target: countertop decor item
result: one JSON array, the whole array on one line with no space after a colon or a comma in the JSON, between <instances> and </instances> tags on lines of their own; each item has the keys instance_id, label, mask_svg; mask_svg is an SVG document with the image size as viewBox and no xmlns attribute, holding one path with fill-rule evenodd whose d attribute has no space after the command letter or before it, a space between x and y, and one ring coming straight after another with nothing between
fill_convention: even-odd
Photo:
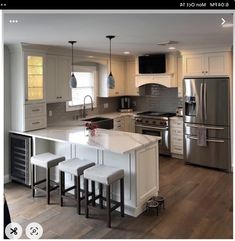
<instances>
[{"instance_id":1,"label":"countertop decor item","mask_svg":"<svg viewBox=\"0 0 235 241\"><path fill-rule=\"evenodd\" d=\"M111 40L116 37L113 35L107 35L106 38L108 38L110 40L110 44L109 59L110 67L110 71L109 75L107 79L108 88L110 89L114 89L115 87L115 82L114 78L112 74L111 67Z\"/></svg>"},{"instance_id":2,"label":"countertop decor item","mask_svg":"<svg viewBox=\"0 0 235 241\"><path fill-rule=\"evenodd\" d=\"M94 136L95 135L95 131L97 127L98 126L94 123L89 123L88 121L85 125L87 132L88 130L88 135Z\"/></svg>"},{"instance_id":3,"label":"countertop decor item","mask_svg":"<svg viewBox=\"0 0 235 241\"><path fill-rule=\"evenodd\" d=\"M71 66L72 64L71 69L72 69L71 73L71 76L69 82L70 88L77 88L77 80L74 74L73 67L73 44L77 42L78 41L68 41L72 46L72 62Z\"/></svg>"}]
</instances>

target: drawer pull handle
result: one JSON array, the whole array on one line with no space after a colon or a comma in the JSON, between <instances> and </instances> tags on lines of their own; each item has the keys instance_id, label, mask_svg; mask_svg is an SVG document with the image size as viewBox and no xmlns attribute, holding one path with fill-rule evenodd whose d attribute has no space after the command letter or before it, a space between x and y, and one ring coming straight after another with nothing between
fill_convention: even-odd
<instances>
[{"instance_id":1,"label":"drawer pull handle","mask_svg":"<svg viewBox=\"0 0 235 241\"><path fill-rule=\"evenodd\" d=\"M39 120L38 122L34 122L31 124L40 124Z\"/></svg>"},{"instance_id":2,"label":"drawer pull handle","mask_svg":"<svg viewBox=\"0 0 235 241\"><path fill-rule=\"evenodd\" d=\"M40 111L40 109L32 109L33 112Z\"/></svg>"}]
</instances>

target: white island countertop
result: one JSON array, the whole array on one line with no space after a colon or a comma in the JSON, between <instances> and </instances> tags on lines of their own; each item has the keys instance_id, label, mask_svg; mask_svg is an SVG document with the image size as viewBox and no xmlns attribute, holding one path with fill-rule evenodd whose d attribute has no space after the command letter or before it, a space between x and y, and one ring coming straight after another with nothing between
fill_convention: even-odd
<instances>
[{"instance_id":1,"label":"white island countertop","mask_svg":"<svg viewBox=\"0 0 235 241\"><path fill-rule=\"evenodd\" d=\"M120 154L124 154L143 147L149 145L149 144L158 142L162 138L157 136L144 135L136 133L118 131L102 129L97 128L95 136L87 136L87 132L83 126L74 127L68 126L64 126L62 127L51 127L49 128L26 132L11 131L11 132L20 134L54 141L71 143L72 144L77 144L96 149L103 150L108 150L108 151Z\"/></svg>"}]
</instances>

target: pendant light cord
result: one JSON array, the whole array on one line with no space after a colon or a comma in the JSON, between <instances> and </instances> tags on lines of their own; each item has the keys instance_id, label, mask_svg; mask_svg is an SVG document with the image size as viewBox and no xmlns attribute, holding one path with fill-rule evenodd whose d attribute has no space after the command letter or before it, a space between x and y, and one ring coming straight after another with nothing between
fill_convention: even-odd
<instances>
[{"instance_id":1,"label":"pendant light cord","mask_svg":"<svg viewBox=\"0 0 235 241\"><path fill-rule=\"evenodd\" d=\"M111 72L111 37L110 39L110 74Z\"/></svg>"},{"instance_id":2,"label":"pendant light cord","mask_svg":"<svg viewBox=\"0 0 235 241\"><path fill-rule=\"evenodd\" d=\"M72 74L73 72L73 42L72 44Z\"/></svg>"}]
</instances>

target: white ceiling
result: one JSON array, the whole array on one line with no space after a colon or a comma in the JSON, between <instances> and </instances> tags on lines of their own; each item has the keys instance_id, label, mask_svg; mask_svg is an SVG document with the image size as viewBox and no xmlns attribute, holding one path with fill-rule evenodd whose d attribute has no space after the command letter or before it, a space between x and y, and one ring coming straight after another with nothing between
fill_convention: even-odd
<instances>
[{"instance_id":1,"label":"white ceiling","mask_svg":"<svg viewBox=\"0 0 235 241\"><path fill-rule=\"evenodd\" d=\"M78 41L76 48L83 50L108 53L109 43L105 36L110 34L118 36L112 42L112 53L121 54L125 51L129 51L133 54L145 54L169 51L167 46L157 46L158 42L173 40L179 42L175 47L179 50L186 50L198 48L204 48L220 46L232 47L232 34L233 28L221 28L221 20L222 16L227 22L232 22L232 14L167 14L157 13L151 14L141 13L137 14L127 13L122 14L118 13L109 14L105 13L75 13L71 14L67 13L29 13L4 13L4 43L13 43L20 42L70 47L68 40L74 40ZM20 23L14 24L8 23L10 19L17 19Z\"/></svg>"}]
</instances>

